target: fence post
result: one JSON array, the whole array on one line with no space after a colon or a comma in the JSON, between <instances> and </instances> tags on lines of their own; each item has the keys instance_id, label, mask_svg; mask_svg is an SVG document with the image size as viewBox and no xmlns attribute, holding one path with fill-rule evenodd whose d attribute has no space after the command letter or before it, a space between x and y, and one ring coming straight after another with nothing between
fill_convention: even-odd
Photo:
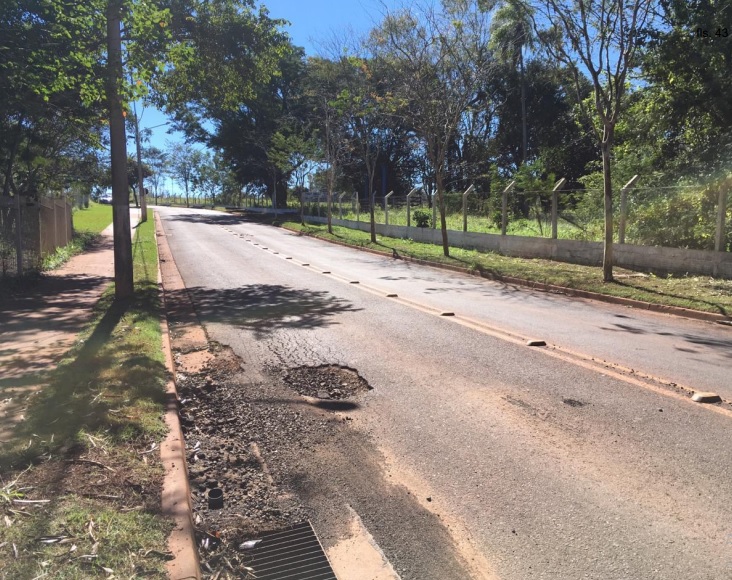
<instances>
[{"instance_id":1,"label":"fence post","mask_svg":"<svg viewBox=\"0 0 732 580\"><path fill-rule=\"evenodd\" d=\"M67 246L71 241L73 237L73 220L72 216L73 214L72 209L72 205L66 199L65 210L66 225L67 231L66 242Z\"/></svg>"},{"instance_id":2,"label":"fence post","mask_svg":"<svg viewBox=\"0 0 732 580\"><path fill-rule=\"evenodd\" d=\"M463 193L462 198L463 224L463 232L467 232L467 197L474 189L474 185L472 185Z\"/></svg>"},{"instance_id":3,"label":"fence post","mask_svg":"<svg viewBox=\"0 0 732 580\"><path fill-rule=\"evenodd\" d=\"M20 277L23 275L23 250L22 229L21 206L20 196L16 194L16 264L17 276Z\"/></svg>"},{"instance_id":4,"label":"fence post","mask_svg":"<svg viewBox=\"0 0 732 580\"><path fill-rule=\"evenodd\" d=\"M343 220L343 199L346 194L347 193L344 193L339 196L339 219Z\"/></svg>"},{"instance_id":5,"label":"fence post","mask_svg":"<svg viewBox=\"0 0 732 580\"><path fill-rule=\"evenodd\" d=\"M556 184L552 191L551 221L552 227L552 239L557 239L558 235L557 229L558 223L558 193L564 186L566 182L566 178L561 178Z\"/></svg>"},{"instance_id":6,"label":"fence post","mask_svg":"<svg viewBox=\"0 0 732 580\"><path fill-rule=\"evenodd\" d=\"M634 175L623 187L621 190L620 211L619 234L619 244L625 244L625 235L627 215L627 192L634 187L640 175Z\"/></svg>"},{"instance_id":7,"label":"fence post","mask_svg":"<svg viewBox=\"0 0 732 580\"><path fill-rule=\"evenodd\" d=\"M715 250L721 252L726 250L725 237L725 233L727 202L728 195L726 187L730 180L726 180L720 185L718 203L717 223L715 241Z\"/></svg>"},{"instance_id":8,"label":"fence post","mask_svg":"<svg viewBox=\"0 0 732 580\"><path fill-rule=\"evenodd\" d=\"M434 191L432 195L432 205L433 213L432 228L436 230L437 216L437 198L436 191Z\"/></svg>"},{"instance_id":9,"label":"fence post","mask_svg":"<svg viewBox=\"0 0 732 580\"><path fill-rule=\"evenodd\" d=\"M355 191L355 198L357 222L360 222L360 200L359 193Z\"/></svg>"},{"instance_id":10,"label":"fence post","mask_svg":"<svg viewBox=\"0 0 732 580\"><path fill-rule=\"evenodd\" d=\"M408 229L411 225L410 206L410 201L411 197L415 192L419 190L419 188L413 188L407 195L406 197L407 201L407 225Z\"/></svg>"},{"instance_id":11,"label":"fence post","mask_svg":"<svg viewBox=\"0 0 732 580\"><path fill-rule=\"evenodd\" d=\"M502 210L501 235L505 236L507 231L508 215L508 194L512 191L515 186L515 181L511 181L507 187L503 190L502 195Z\"/></svg>"},{"instance_id":12,"label":"fence post","mask_svg":"<svg viewBox=\"0 0 732 580\"><path fill-rule=\"evenodd\" d=\"M385 225L389 225L388 218L388 212L389 208L388 203L389 199L394 193L393 189L392 191L387 194L384 198L385 221Z\"/></svg>"}]
</instances>

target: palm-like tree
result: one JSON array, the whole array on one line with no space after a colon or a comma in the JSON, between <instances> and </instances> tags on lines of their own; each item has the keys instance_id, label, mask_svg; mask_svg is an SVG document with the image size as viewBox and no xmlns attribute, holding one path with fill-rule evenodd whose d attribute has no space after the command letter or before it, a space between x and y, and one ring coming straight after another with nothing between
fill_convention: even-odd
<instances>
[{"instance_id":1,"label":"palm-like tree","mask_svg":"<svg viewBox=\"0 0 732 580\"><path fill-rule=\"evenodd\" d=\"M524 60L524 51L533 47L535 43L531 19L524 6L520 6L512 0L506 0L501 2L491 21L491 35L490 46L500 59L513 64L519 69L520 80L522 123L522 162L526 162L528 137L527 128L526 97L526 86Z\"/></svg>"}]
</instances>

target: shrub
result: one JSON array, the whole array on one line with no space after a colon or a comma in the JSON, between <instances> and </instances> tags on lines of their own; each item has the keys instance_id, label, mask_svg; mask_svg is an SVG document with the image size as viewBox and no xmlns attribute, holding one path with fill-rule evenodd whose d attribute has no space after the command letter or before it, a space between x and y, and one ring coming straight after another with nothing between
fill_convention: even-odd
<instances>
[{"instance_id":1,"label":"shrub","mask_svg":"<svg viewBox=\"0 0 732 580\"><path fill-rule=\"evenodd\" d=\"M413 218L416 224L416 227L424 228L425 227L430 227L432 221L430 213L426 211L422 210L415 210L413 214Z\"/></svg>"}]
</instances>

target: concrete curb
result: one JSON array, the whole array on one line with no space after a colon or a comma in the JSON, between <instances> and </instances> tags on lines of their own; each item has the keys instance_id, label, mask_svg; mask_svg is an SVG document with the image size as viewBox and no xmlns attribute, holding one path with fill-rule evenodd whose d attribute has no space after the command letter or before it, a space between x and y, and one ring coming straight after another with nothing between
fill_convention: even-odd
<instances>
[{"instance_id":1,"label":"concrete curb","mask_svg":"<svg viewBox=\"0 0 732 580\"><path fill-rule=\"evenodd\" d=\"M400 256L401 260L417 264L455 272L462 273L542 291L563 294L570 297L576 297L588 299L682 317L711 322L726 322L731 321L732 317L721 314L711 313L673 306L655 304L633 299L605 295L599 293L506 276L478 270L474 270L406 256ZM318 237L286 226L277 226L289 231L338 245L385 257L393 257L390 253Z\"/></svg>"},{"instance_id":2,"label":"concrete curb","mask_svg":"<svg viewBox=\"0 0 732 580\"><path fill-rule=\"evenodd\" d=\"M179 417L179 400L175 383L175 376L169 330L167 319L161 268L158 259L158 285L162 307L161 323L165 364L170 376L166 388L165 421L169 429L168 435L161 444L161 459L165 469L162 497L162 513L174 522L174 527L168 539L168 547L174 557L167 565L168 577L173 580L201 579L201 575L192 514L191 495L187 471L184 439ZM156 239L160 237L159 216L155 212Z\"/></svg>"}]
</instances>

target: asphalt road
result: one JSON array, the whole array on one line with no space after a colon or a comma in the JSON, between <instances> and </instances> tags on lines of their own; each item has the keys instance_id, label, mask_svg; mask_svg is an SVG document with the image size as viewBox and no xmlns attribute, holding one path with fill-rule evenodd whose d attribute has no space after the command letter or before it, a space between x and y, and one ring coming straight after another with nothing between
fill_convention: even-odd
<instances>
[{"instance_id":1,"label":"asphalt road","mask_svg":"<svg viewBox=\"0 0 732 580\"><path fill-rule=\"evenodd\" d=\"M172 253L211 339L231 346L251 370L337 363L356 369L374 388L351 414L353 430L367 439L381 459L384 479L403 487L443 523L454 546L424 546L408 555L425 563L419 572L406 560L399 543L419 545L420 532L414 521L365 502L355 487L349 501L404 578L479 577L576 579L732 579L732 456L729 445L732 413L693 403L672 391L639 384L507 338L492 329L535 338L699 389L713 389L732 399L729 371L732 336L727 328L529 291L360 253L213 212L162 208L161 212ZM434 552L455 549L468 565L452 574L426 572ZM456 318L439 316L440 311L455 311ZM471 328L457 322L475 321Z\"/></svg>"}]
</instances>

